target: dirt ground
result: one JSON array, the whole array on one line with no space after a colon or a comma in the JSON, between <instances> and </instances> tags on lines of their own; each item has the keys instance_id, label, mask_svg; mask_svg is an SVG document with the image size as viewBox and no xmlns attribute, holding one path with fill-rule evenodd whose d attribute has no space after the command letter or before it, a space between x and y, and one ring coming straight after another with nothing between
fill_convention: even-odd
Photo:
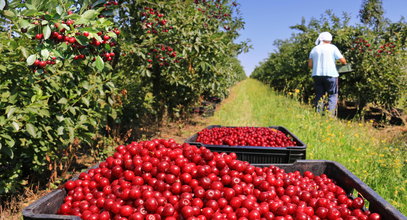
<instances>
[{"instance_id":1,"label":"dirt ground","mask_svg":"<svg viewBox=\"0 0 407 220\"><path fill-rule=\"evenodd\" d=\"M169 124L165 125L160 131L158 134L153 137L154 138L158 138L167 139L172 138L178 143L182 143L189 137L198 132L209 125L207 123L207 118L202 117L198 116L195 116L195 117L185 123L181 125L178 124L180 123Z\"/></svg>"}]
</instances>

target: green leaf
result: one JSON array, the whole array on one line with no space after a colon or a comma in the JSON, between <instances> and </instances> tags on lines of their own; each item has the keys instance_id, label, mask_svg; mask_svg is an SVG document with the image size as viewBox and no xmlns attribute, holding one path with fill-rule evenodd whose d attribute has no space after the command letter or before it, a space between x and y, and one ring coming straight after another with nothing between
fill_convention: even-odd
<instances>
[{"instance_id":1,"label":"green leaf","mask_svg":"<svg viewBox=\"0 0 407 220\"><path fill-rule=\"evenodd\" d=\"M114 102L112 98L110 97L108 97L108 102L112 107L114 103Z\"/></svg>"},{"instance_id":2,"label":"green leaf","mask_svg":"<svg viewBox=\"0 0 407 220\"><path fill-rule=\"evenodd\" d=\"M37 58L36 54L32 54L34 55L31 55L27 58L26 63L27 61L27 65L29 65L29 66L34 64L34 63Z\"/></svg>"},{"instance_id":3,"label":"green leaf","mask_svg":"<svg viewBox=\"0 0 407 220\"><path fill-rule=\"evenodd\" d=\"M53 49L52 52L56 57L62 57L62 56L58 50Z\"/></svg>"},{"instance_id":4,"label":"green leaf","mask_svg":"<svg viewBox=\"0 0 407 220\"><path fill-rule=\"evenodd\" d=\"M107 82L106 85L107 86L110 88L115 88L115 86L113 82Z\"/></svg>"},{"instance_id":5,"label":"green leaf","mask_svg":"<svg viewBox=\"0 0 407 220\"><path fill-rule=\"evenodd\" d=\"M45 20L49 21L50 24L50 20L55 19L60 19L60 16L59 15L55 15L45 14L44 17Z\"/></svg>"},{"instance_id":6,"label":"green leaf","mask_svg":"<svg viewBox=\"0 0 407 220\"><path fill-rule=\"evenodd\" d=\"M89 10L83 13L81 17L82 18L88 20L95 18L98 14L96 10L90 9L92 10Z\"/></svg>"},{"instance_id":7,"label":"green leaf","mask_svg":"<svg viewBox=\"0 0 407 220\"><path fill-rule=\"evenodd\" d=\"M61 24L61 27L65 28L64 29L69 31L70 29L70 27L69 26L65 24Z\"/></svg>"},{"instance_id":8,"label":"green leaf","mask_svg":"<svg viewBox=\"0 0 407 220\"><path fill-rule=\"evenodd\" d=\"M92 36L93 37L98 41L102 42L103 41L101 37L95 33L92 33L91 37Z\"/></svg>"},{"instance_id":9,"label":"green leaf","mask_svg":"<svg viewBox=\"0 0 407 220\"><path fill-rule=\"evenodd\" d=\"M60 6L62 5L58 5L56 8L56 12L60 15L62 15L64 11L62 7Z\"/></svg>"},{"instance_id":10,"label":"green leaf","mask_svg":"<svg viewBox=\"0 0 407 220\"><path fill-rule=\"evenodd\" d=\"M75 131L74 133L74 128L70 127L68 127L69 136L69 140L71 143L74 139Z\"/></svg>"},{"instance_id":11,"label":"green leaf","mask_svg":"<svg viewBox=\"0 0 407 220\"><path fill-rule=\"evenodd\" d=\"M4 126L6 122L6 118L4 116L0 116L0 126ZM0 133L0 135L1 135L1 134Z\"/></svg>"},{"instance_id":12,"label":"green leaf","mask_svg":"<svg viewBox=\"0 0 407 220\"><path fill-rule=\"evenodd\" d=\"M30 10L25 10L21 12L22 15L27 16L36 16L38 15L38 11L35 9L28 9Z\"/></svg>"},{"instance_id":13,"label":"green leaf","mask_svg":"<svg viewBox=\"0 0 407 220\"><path fill-rule=\"evenodd\" d=\"M112 111L110 116L114 119L118 118L117 117L117 111L113 110Z\"/></svg>"},{"instance_id":14,"label":"green leaf","mask_svg":"<svg viewBox=\"0 0 407 220\"><path fill-rule=\"evenodd\" d=\"M105 35L107 35L116 40L117 40L117 35L113 32L109 32Z\"/></svg>"},{"instance_id":15,"label":"green leaf","mask_svg":"<svg viewBox=\"0 0 407 220\"><path fill-rule=\"evenodd\" d=\"M10 159L13 159L14 157L14 153L11 148L7 148L7 147L3 149L2 148L2 152L6 152L4 153L8 155ZM6 141L7 143L10 147L14 146L14 140L10 140Z\"/></svg>"},{"instance_id":16,"label":"green leaf","mask_svg":"<svg viewBox=\"0 0 407 220\"><path fill-rule=\"evenodd\" d=\"M84 46L87 45L88 45L88 38L84 36L75 36L76 39L78 43L79 43Z\"/></svg>"},{"instance_id":17,"label":"green leaf","mask_svg":"<svg viewBox=\"0 0 407 220\"><path fill-rule=\"evenodd\" d=\"M29 21L22 19L20 19L19 22L20 27L23 28L27 28L31 26L31 23Z\"/></svg>"},{"instance_id":18,"label":"green leaf","mask_svg":"<svg viewBox=\"0 0 407 220\"><path fill-rule=\"evenodd\" d=\"M37 69L37 73L39 74L43 74L44 72L44 70L42 69Z\"/></svg>"},{"instance_id":19,"label":"green leaf","mask_svg":"<svg viewBox=\"0 0 407 220\"><path fill-rule=\"evenodd\" d=\"M62 45L61 43L59 47L62 51L66 51L68 47L68 45L64 43Z\"/></svg>"},{"instance_id":20,"label":"green leaf","mask_svg":"<svg viewBox=\"0 0 407 220\"><path fill-rule=\"evenodd\" d=\"M91 27L85 27L79 30L82 32L86 32L84 31L91 33L95 33L99 32L95 29Z\"/></svg>"},{"instance_id":21,"label":"green leaf","mask_svg":"<svg viewBox=\"0 0 407 220\"><path fill-rule=\"evenodd\" d=\"M89 88L89 82L87 81L82 81L82 83L78 86L82 86L81 87L88 90Z\"/></svg>"},{"instance_id":22,"label":"green leaf","mask_svg":"<svg viewBox=\"0 0 407 220\"><path fill-rule=\"evenodd\" d=\"M57 118L56 119L60 122L61 122L65 119L64 116L60 115L55 117Z\"/></svg>"},{"instance_id":23,"label":"green leaf","mask_svg":"<svg viewBox=\"0 0 407 220\"><path fill-rule=\"evenodd\" d=\"M25 5L28 9L32 10L36 10L36 7L34 5L27 3Z\"/></svg>"},{"instance_id":24,"label":"green leaf","mask_svg":"<svg viewBox=\"0 0 407 220\"><path fill-rule=\"evenodd\" d=\"M73 107L69 107L68 111L69 110L73 115L76 115L76 109Z\"/></svg>"},{"instance_id":25,"label":"green leaf","mask_svg":"<svg viewBox=\"0 0 407 220\"><path fill-rule=\"evenodd\" d=\"M15 106L9 106L11 105L7 106L6 110L7 118L10 118L16 110Z\"/></svg>"},{"instance_id":26,"label":"green leaf","mask_svg":"<svg viewBox=\"0 0 407 220\"><path fill-rule=\"evenodd\" d=\"M99 0L95 2L92 6L93 9L96 5L97 6L106 2L105 0Z\"/></svg>"},{"instance_id":27,"label":"green leaf","mask_svg":"<svg viewBox=\"0 0 407 220\"><path fill-rule=\"evenodd\" d=\"M87 116L85 115L81 115L79 118L81 123L82 123L86 122L87 118Z\"/></svg>"},{"instance_id":28,"label":"green leaf","mask_svg":"<svg viewBox=\"0 0 407 220\"><path fill-rule=\"evenodd\" d=\"M7 67L3 65L0 65L0 70L6 72L7 71Z\"/></svg>"},{"instance_id":29,"label":"green leaf","mask_svg":"<svg viewBox=\"0 0 407 220\"><path fill-rule=\"evenodd\" d=\"M15 141L12 139L6 139L7 146L8 144L11 148L12 147L15 145ZM14 155L12 151L11 150L11 154L9 154L10 158L13 158L13 154Z\"/></svg>"},{"instance_id":30,"label":"green leaf","mask_svg":"<svg viewBox=\"0 0 407 220\"><path fill-rule=\"evenodd\" d=\"M194 45L194 49L197 50L195 51L199 53L199 46L195 44Z\"/></svg>"},{"instance_id":31,"label":"green leaf","mask_svg":"<svg viewBox=\"0 0 407 220\"><path fill-rule=\"evenodd\" d=\"M84 11L88 9L89 8L91 8L89 6L91 2L90 0L87 0L83 2L81 8L80 7L80 12L78 13L82 14L83 12Z\"/></svg>"},{"instance_id":32,"label":"green leaf","mask_svg":"<svg viewBox=\"0 0 407 220\"><path fill-rule=\"evenodd\" d=\"M98 70L101 71L104 69L104 63L103 59L99 56L96 57L95 65Z\"/></svg>"},{"instance_id":33,"label":"green leaf","mask_svg":"<svg viewBox=\"0 0 407 220\"><path fill-rule=\"evenodd\" d=\"M34 125L33 125L30 123L29 122L26 126L26 129L29 134L33 137L35 138L37 136Z\"/></svg>"},{"instance_id":34,"label":"green leaf","mask_svg":"<svg viewBox=\"0 0 407 220\"><path fill-rule=\"evenodd\" d=\"M42 51L41 49L41 55L44 60L48 59L49 57L49 51L47 49L43 49Z\"/></svg>"},{"instance_id":35,"label":"green leaf","mask_svg":"<svg viewBox=\"0 0 407 220\"><path fill-rule=\"evenodd\" d=\"M46 25L45 27L44 25L43 32L44 38L45 40L49 38L51 34L51 30L49 26L50 25Z\"/></svg>"},{"instance_id":36,"label":"green leaf","mask_svg":"<svg viewBox=\"0 0 407 220\"><path fill-rule=\"evenodd\" d=\"M39 0L32 0L30 1L33 6L37 8L39 8L41 5L42 7L43 1Z\"/></svg>"},{"instance_id":37,"label":"green leaf","mask_svg":"<svg viewBox=\"0 0 407 220\"><path fill-rule=\"evenodd\" d=\"M16 131L19 131L20 128L18 123L14 121L13 123L12 121L12 125Z\"/></svg>"},{"instance_id":38,"label":"green leaf","mask_svg":"<svg viewBox=\"0 0 407 220\"><path fill-rule=\"evenodd\" d=\"M111 48L110 44L104 44L104 46L105 50L110 51L111 49Z\"/></svg>"},{"instance_id":39,"label":"green leaf","mask_svg":"<svg viewBox=\"0 0 407 220\"><path fill-rule=\"evenodd\" d=\"M9 140L13 138L9 135L7 134L0 134L0 136L6 139L10 139Z\"/></svg>"},{"instance_id":40,"label":"green leaf","mask_svg":"<svg viewBox=\"0 0 407 220\"><path fill-rule=\"evenodd\" d=\"M67 104L68 100L66 98L62 98L56 103L61 104Z\"/></svg>"},{"instance_id":41,"label":"green leaf","mask_svg":"<svg viewBox=\"0 0 407 220\"><path fill-rule=\"evenodd\" d=\"M75 13L70 15L69 15L64 18L68 19L77 20L81 18L81 16Z\"/></svg>"},{"instance_id":42,"label":"green leaf","mask_svg":"<svg viewBox=\"0 0 407 220\"><path fill-rule=\"evenodd\" d=\"M89 101L86 97L82 97L82 101L88 108L90 103Z\"/></svg>"},{"instance_id":43,"label":"green leaf","mask_svg":"<svg viewBox=\"0 0 407 220\"><path fill-rule=\"evenodd\" d=\"M21 52L26 59L28 56L28 52L26 48L24 47L20 47Z\"/></svg>"},{"instance_id":44,"label":"green leaf","mask_svg":"<svg viewBox=\"0 0 407 220\"><path fill-rule=\"evenodd\" d=\"M64 133L64 128L65 127L62 126L58 127L57 132L58 135L63 135Z\"/></svg>"},{"instance_id":45,"label":"green leaf","mask_svg":"<svg viewBox=\"0 0 407 220\"><path fill-rule=\"evenodd\" d=\"M4 16L8 18L12 18L15 17L15 13L9 10L4 10L3 13Z\"/></svg>"},{"instance_id":46,"label":"green leaf","mask_svg":"<svg viewBox=\"0 0 407 220\"><path fill-rule=\"evenodd\" d=\"M144 73L146 73L144 75L148 76L146 77L151 77L152 75L151 71L150 71L146 69L145 69Z\"/></svg>"},{"instance_id":47,"label":"green leaf","mask_svg":"<svg viewBox=\"0 0 407 220\"><path fill-rule=\"evenodd\" d=\"M38 110L38 116L43 117L49 117L49 112L47 110L41 109L42 110Z\"/></svg>"}]
</instances>

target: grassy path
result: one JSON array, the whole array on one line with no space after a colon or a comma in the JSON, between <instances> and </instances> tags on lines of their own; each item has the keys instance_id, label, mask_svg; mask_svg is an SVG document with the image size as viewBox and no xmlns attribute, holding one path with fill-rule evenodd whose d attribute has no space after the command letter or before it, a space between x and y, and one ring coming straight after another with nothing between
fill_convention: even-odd
<instances>
[{"instance_id":1,"label":"grassy path","mask_svg":"<svg viewBox=\"0 0 407 220\"><path fill-rule=\"evenodd\" d=\"M208 119L207 124L217 124L225 126L284 126L293 133L301 140L307 144L307 159L317 159L338 161L404 214L407 215L407 150L405 144L401 140L397 143L392 143L387 139L388 135L381 131L373 129L371 125L329 118L316 114L310 106L300 104L298 101L277 94L264 84L252 79L247 79L233 88L230 97L223 102L213 117Z\"/></svg>"}]
</instances>

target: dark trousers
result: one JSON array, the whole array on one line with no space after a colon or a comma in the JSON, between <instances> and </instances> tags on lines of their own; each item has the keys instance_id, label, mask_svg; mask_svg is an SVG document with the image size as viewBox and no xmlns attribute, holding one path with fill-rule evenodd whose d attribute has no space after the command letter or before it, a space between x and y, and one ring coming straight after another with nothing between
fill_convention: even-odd
<instances>
[{"instance_id":1,"label":"dark trousers","mask_svg":"<svg viewBox=\"0 0 407 220\"><path fill-rule=\"evenodd\" d=\"M320 112L325 110L325 105L323 101L323 98L326 93L328 94L328 103L327 110L334 114L336 113L336 109L338 100L338 77L318 76L313 76L314 83L314 87L316 95L314 102L314 106L316 107L317 112Z\"/></svg>"}]
</instances>

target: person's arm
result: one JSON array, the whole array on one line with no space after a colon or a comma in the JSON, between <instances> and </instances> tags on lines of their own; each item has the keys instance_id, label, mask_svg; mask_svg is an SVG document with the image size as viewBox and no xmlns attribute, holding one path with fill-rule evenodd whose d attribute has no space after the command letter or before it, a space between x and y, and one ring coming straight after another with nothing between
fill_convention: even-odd
<instances>
[{"instance_id":1,"label":"person's arm","mask_svg":"<svg viewBox=\"0 0 407 220\"><path fill-rule=\"evenodd\" d=\"M341 64L345 65L347 62L346 60L337 47L335 45L334 55L336 60L337 59Z\"/></svg>"},{"instance_id":2,"label":"person's arm","mask_svg":"<svg viewBox=\"0 0 407 220\"><path fill-rule=\"evenodd\" d=\"M314 60L310 59L308 61L308 68L311 69L313 68L313 61Z\"/></svg>"},{"instance_id":3,"label":"person's arm","mask_svg":"<svg viewBox=\"0 0 407 220\"><path fill-rule=\"evenodd\" d=\"M347 62L346 59L342 57L342 58L339 59L339 60L344 66Z\"/></svg>"}]
</instances>

